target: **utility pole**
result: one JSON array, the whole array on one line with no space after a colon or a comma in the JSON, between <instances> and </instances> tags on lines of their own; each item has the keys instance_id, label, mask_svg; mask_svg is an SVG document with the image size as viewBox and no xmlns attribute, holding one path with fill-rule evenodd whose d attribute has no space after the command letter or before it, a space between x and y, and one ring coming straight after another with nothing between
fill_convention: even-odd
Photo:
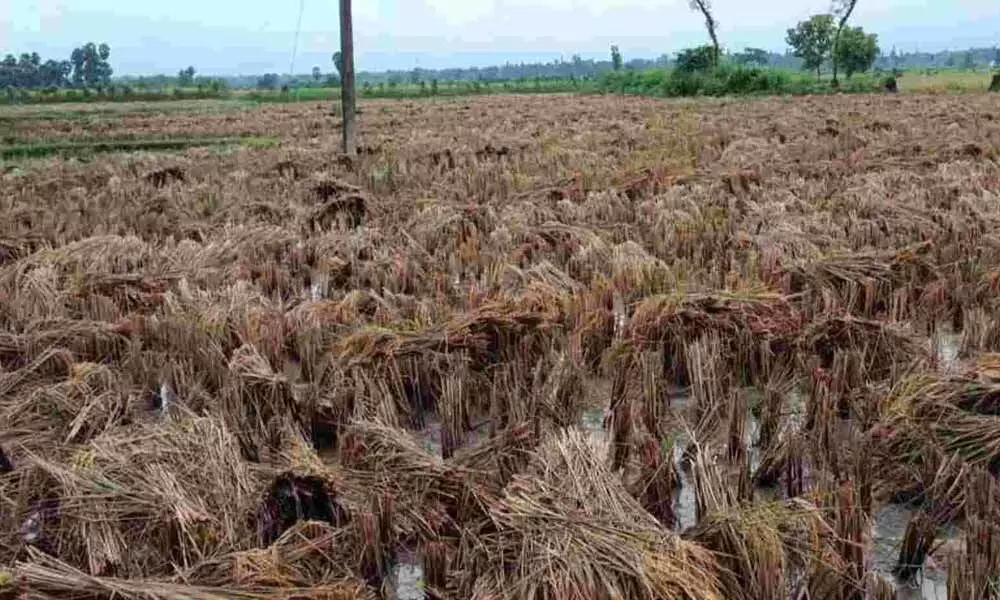
<instances>
[{"instance_id":1,"label":"utility pole","mask_svg":"<svg viewBox=\"0 0 1000 600\"><path fill-rule=\"evenodd\" d=\"M341 53L343 65L343 70L341 74L343 127L343 151L348 156L355 156L357 149L356 143L355 86L354 53L351 0L340 0L340 21Z\"/></svg>"}]
</instances>

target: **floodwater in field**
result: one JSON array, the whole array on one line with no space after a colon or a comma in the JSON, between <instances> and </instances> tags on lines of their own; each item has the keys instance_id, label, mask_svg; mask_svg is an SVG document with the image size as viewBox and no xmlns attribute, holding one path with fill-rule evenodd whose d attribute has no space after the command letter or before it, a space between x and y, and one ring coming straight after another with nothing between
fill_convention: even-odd
<instances>
[{"instance_id":1,"label":"floodwater in field","mask_svg":"<svg viewBox=\"0 0 1000 600\"><path fill-rule=\"evenodd\" d=\"M874 531L874 546L873 550L874 568L891 579L893 569L896 564L907 524L916 511L901 505L886 505L876 512ZM913 583L896 582L899 600L947 600L946 577L945 564L936 564L933 569L929 564ZM954 528L950 528L940 533L942 540L956 540L956 532Z\"/></svg>"},{"instance_id":2,"label":"floodwater in field","mask_svg":"<svg viewBox=\"0 0 1000 600\"><path fill-rule=\"evenodd\" d=\"M425 596L423 574L423 569L418 557L412 553L401 553L395 566L393 575L396 600L423 600Z\"/></svg>"},{"instance_id":3,"label":"floodwater in field","mask_svg":"<svg viewBox=\"0 0 1000 600\"><path fill-rule=\"evenodd\" d=\"M945 564L941 561L928 560L929 564L913 583L904 583L895 580L892 574L907 524L915 511L911 508L899 505L887 505L877 510L872 528L871 567L896 584L899 600L947 600ZM675 462L681 482L681 487L675 505L678 532L697 525L695 489L692 473L679 465L689 438L685 429L679 426L675 432ZM423 570L418 556L413 552L400 554L394 573L397 600L418 600L425 597L423 586ZM596 452L600 455L607 455L610 439L604 427L606 409L598 408L583 412L581 426L587 432ZM960 335L951 333L940 335L935 342L938 368L946 372L954 370L958 362ZM419 433L419 438L427 450L437 455L441 454L441 425L436 419L428 418L425 429ZM754 443L759 433L759 421L751 414L748 419L747 443L752 470L759 465L760 451ZM789 399L787 418L794 420L800 419L804 401L799 390L793 390ZM681 416L688 406L689 397L675 390L671 395L671 409L677 417ZM774 489L756 489L757 497L764 501L777 501L781 499L781 491ZM469 434L465 444L472 446L486 440L488 434L484 427ZM955 528L940 532L940 540L954 540L956 536Z\"/></svg>"},{"instance_id":4,"label":"floodwater in field","mask_svg":"<svg viewBox=\"0 0 1000 600\"><path fill-rule=\"evenodd\" d=\"M947 373L955 371L958 365L961 339L961 334L952 332L940 333L934 343L936 352L937 366L943 372Z\"/></svg>"}]
</instances>

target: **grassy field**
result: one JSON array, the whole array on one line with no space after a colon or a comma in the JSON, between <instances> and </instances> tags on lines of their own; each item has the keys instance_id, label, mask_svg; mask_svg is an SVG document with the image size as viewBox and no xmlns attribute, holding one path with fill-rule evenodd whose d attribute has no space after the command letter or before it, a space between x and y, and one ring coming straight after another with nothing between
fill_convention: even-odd
<instances>
[{"instance_id":1,"label":"grassy field","mask_svg":"<svg viewBox=\"0 0 1000 600\"><path fill-rule=\"evenodd\" d=\"M361 104L358 157L339 155L339 123L328 103L194 103L159 112L143 104L0 109L4 145L56 149L5 157L0 173L0 598L169 600L358 599L380 596L498 599L758 600L933 597L978 598L1000 575L1000 446L1000 170L995 96L969 93L682 100L613 96L505 95L429 100L366 100Z\"/></svg>"},{"instance_id":2,"label":"grassy field","mask_svg":"<svg viewBox=\"0 0 1000 600\"><path fill-rule=\"evenodd\" d=\"M988 71L958 71L940 70L932 73L914 71L905 73L899 81L900 90L907 92L935 93L952 92L967 92L980 93L988 90L992 77L992 73Z\"/></svg>"}]
</instances>

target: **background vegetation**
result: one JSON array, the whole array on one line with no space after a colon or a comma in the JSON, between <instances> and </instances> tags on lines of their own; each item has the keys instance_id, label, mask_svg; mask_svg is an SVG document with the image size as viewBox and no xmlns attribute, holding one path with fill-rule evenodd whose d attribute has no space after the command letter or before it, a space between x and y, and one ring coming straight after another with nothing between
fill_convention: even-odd
<instances>
[{"instance_id":1,"label":"background vegetation","mask_svg":"<svg viewBox=\"0 0 1000 600\"><path fill-rule=\"evenodd\" d=\"M1000 64L1000 48L987 48L931 53L884 51L877 35L847 24L856 0L836 0L831 13L812 16L788 30L785 54L754 47L732 52L721 47L710 2L692 1L692 8L704 16L710 44L653 59L624 57L618 46L612 46L607 59L585 58L578 54L568 60L435 70L418 68L406 71L358 72L359 95L370 98L405 98L503 93L543 93L564 92L641 94L673 97L677 96L763 94L811 94L829 91L866 92L897 88L906 91L980 91L989 88L991 68ZM284 75L273 73L223 78L201 76L193 64L179 70L176 76L113 76L110 45L89 42L74 50L67 60L44 59L36 53L7 54L0 64L0 103L15 104L110 101L159 101L238 97L249 101L274 102L333 100L339 96L340 56L334 53L328 65L314 65L308 74Z\"/></svg>"}]
</instances>

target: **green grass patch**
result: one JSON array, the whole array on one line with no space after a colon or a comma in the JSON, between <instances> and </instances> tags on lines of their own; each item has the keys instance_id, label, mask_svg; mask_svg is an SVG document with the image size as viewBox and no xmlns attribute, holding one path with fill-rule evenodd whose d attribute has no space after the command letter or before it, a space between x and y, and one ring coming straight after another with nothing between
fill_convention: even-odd
<instances>
[{"instance_id":1,"label":"green grass patch","mask_svg":"<svg viewBox=\"0 0 1000 600\"><path fill-rule=\"evenodd\" d=\"M43 158L51 156L66 156L83 157L97 154L147 151L152 152L164 152L179 151L195 147L215 147L219 146L259 148L274 147L280 143L279 138L263 137L229 137L225 138L196 138L128 140L72 141L54 141L9 145L0 147L0 160Z\"/></svg>"},{"instance_id":2,"label":"green grass patch","mask_svg":"<svg viewBox=\"0 0 1000 600\"><path fill-rule=\"evenodd\" d=\"M170 114L226 114L255 109L257 105L251 101L231 100L183 100L166 103L150 103L146 102L120 103L105 102L97 103L42 105L0 105L0 125L29 121L86 121L94 119L116 119L128 116L148 116Z\"/></svg>"}]
</instances>

